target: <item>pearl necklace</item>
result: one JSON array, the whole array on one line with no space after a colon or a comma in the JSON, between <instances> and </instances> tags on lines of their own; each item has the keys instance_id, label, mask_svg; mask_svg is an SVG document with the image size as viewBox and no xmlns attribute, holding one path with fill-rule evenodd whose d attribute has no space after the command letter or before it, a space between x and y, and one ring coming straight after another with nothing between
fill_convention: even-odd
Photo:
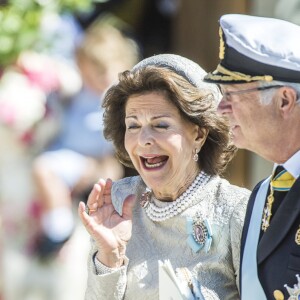
<instances>
[{"instance_id":1,"label":"pearl necklace","mask_svg":"<svg viewBox=\"0 0 300 300\"><path fill-rule=\"evenodd\" d=\"M205 172L201 171L194 181L182 195L168 205L163 207L158 207L154 202L155 198L151 190L147 187L145 192L142 194L141 205L144 209L148 217L153 221L157 222L161 222L171 218L177 215L191 206L198 200L195 196L195 191L202 187L209 181L210 177Z\"/></svg>"}]
</instances>

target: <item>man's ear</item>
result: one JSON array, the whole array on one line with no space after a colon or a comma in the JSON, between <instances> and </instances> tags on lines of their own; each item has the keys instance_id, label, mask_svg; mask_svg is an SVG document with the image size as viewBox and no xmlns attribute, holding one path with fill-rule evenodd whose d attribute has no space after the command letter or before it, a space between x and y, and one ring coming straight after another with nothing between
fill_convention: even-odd
<instances>
[{"instance_id":1,"label":"man's ear","mask_svg":"<svg viewBox=\"0 0 300 300\"><path fill-rule=\"evenodd\" d=\"M285 86L280 89L280 100L279 102L280 110L283 116L288 115L294 108L296 104L297 98L297 92L291 87Z\"/></svg>"}]
</instances>

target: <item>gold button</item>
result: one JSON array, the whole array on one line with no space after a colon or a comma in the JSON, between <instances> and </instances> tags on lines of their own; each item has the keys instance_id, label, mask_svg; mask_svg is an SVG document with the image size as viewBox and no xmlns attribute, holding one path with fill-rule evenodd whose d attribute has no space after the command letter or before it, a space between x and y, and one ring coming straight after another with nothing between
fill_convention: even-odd
<instances>
[{"instance_id":1,"label":"gold button","mask_svg":"<svg viewBox=\"0 0 300 300\"><path fill-rule=\"evenodd\" d=\"M275 300L284 300L284 296L282 292L279 290L275 290L273 293Z\"/></svg>"}]
</instances>

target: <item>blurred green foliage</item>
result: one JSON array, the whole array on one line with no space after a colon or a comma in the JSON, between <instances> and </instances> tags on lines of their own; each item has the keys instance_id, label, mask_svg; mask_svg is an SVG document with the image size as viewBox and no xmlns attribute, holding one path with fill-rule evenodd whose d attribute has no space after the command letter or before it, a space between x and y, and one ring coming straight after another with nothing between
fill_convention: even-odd
<instances>
[{"instance_id":1,"label":"blurred green foliage","mask_svg":"<svg viewBox=\"0 0 300 300\"><path fill-rule=\"evenodd\" d=\"M49 13L57 13L87 11L92 8L93 0L5 0L7 1L0 0L0 68L2 69L6 66L12 64L23 50L32 48L39 38L40 31L39 31L42 18Z\"/></svg>"}]
</instances>

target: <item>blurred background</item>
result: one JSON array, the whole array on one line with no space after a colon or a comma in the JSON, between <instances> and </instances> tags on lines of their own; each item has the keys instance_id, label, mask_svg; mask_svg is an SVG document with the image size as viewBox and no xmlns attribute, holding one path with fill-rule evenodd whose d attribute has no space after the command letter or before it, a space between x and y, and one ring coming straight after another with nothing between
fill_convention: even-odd
<instances>
[{"instance_id":1,"label":"blurred background","mask_svg":"<svg viewBox=\"0 0 300 300\"><path fill-rule=\"evenodd\" d=\"M0 300L83 300L86 283L86 261L89 248L89 238L77 217L77 205L80 200L84 201L93 183L100 177L120 178L135 174L134 170L122 168L114 159L113 146L103 139L101 124L101 98L107 87L115 81L119 72L129 68L142 58L161 53L173 53L185 56L195 61L208 70L214 69L218 62L218 18L225 13L242 13L280 18L300 24L300 2L296 0L218 0L212 1L198 0L0 0ZM269 174L272 167L270 163L245 150L239 150L237 156L230 165L225 175L232 183L252 189L254 184Z\"/></svg>"}]
</instances>

